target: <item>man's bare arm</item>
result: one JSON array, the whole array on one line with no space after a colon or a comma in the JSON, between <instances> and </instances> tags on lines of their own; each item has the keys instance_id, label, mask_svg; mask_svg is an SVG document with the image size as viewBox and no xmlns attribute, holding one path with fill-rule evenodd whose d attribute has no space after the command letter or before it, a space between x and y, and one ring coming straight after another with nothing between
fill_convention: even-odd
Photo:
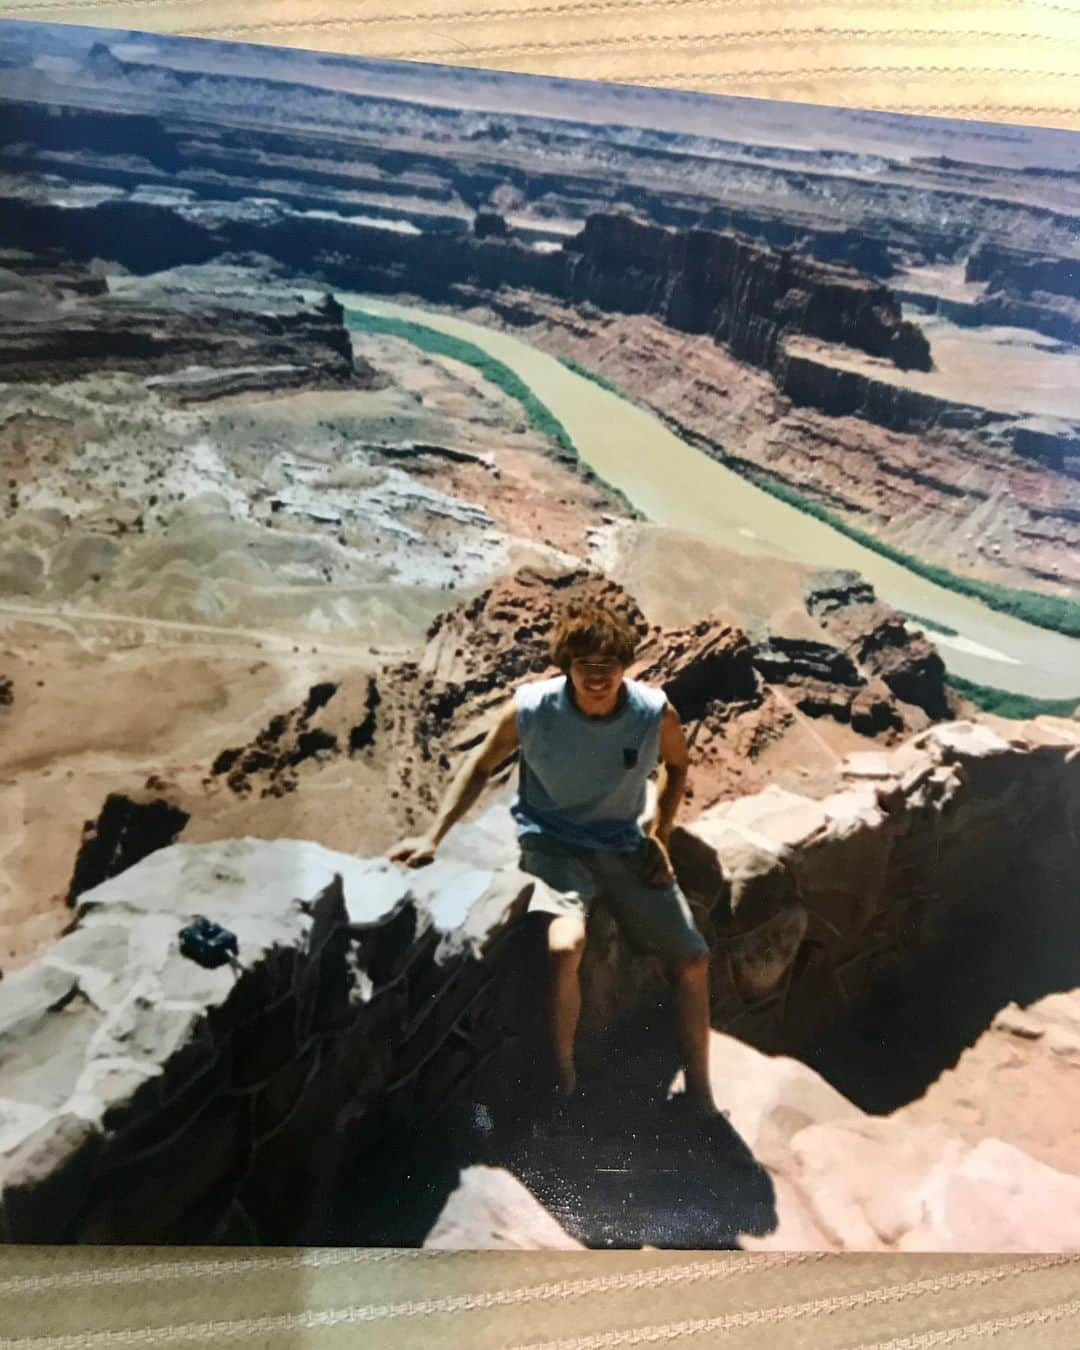
<instances>
[{"instance_id":1,"label":"man's bare arm","mask_svg":"<svg viewBox=\"0 0 1080 1350\"><path fill-rule=\"evenodd\" d=\"M436 847L453 825L465 815L478 798L494 772L518 746L518 735L515 703L511 700L500 710L497 720L481 744L470 754L447 790L435 820L425 833Z\"/></svg>"},{"instance_id":2,"label":"man's bare arm","mask_svg":"<svg viewBox=\"0 0 1080 1350\"><path fill-rule=\"evenodd\" d=\"M411 866L417 866L430 861L435 849L448 832L468 811L479 797L494 771L519 747L515 700L510 699L502 707L493 726L479 746L468 756L447 790L434 820L421 836L401 841L389 854L391 860L404 862Z\"/></svg>"},{"instance_id":3,"label":"man's bare arm","mask_svg":"<svg viewBox=\"0 0 1080 1350\"><path fill-rule=\"evenodd\" d=\"M656 807L650 833L666 847L678 808L684 794L689 768L689 750L676 712L670 704L665 705L661 723L660 750L661 768L658 785Z\"/></svg>"}]
</instances>

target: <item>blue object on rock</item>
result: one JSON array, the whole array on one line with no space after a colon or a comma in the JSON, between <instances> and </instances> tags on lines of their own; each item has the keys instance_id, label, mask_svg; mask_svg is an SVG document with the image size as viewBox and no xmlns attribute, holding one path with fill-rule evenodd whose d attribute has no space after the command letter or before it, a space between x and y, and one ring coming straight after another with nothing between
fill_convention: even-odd
<instances>
[{"instance_id":1,"label":"blue object on rock","mask_svg":"<svg viewBox=\"0 0 1080 1350\"><path fill-rule=\"evenodd\" d=\"M238 938L233 932L203 916L196 916L192 923L181 929L179 936L181 954L208 968L216 968L235 960L238 950Z\"/></svg>"}]
</instances>

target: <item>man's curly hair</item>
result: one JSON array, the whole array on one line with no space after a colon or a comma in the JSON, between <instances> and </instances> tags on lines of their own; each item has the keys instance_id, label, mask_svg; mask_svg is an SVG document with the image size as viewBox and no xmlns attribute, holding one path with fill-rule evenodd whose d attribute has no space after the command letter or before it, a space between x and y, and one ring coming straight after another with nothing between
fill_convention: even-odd
<instances>
[{"instance_id":1,"label":"man's curly hair","mask_svg":"<svg viewBox=\"0 0 1080 1350\"><path fill-rule=\"evenodd\" d=\"M575 604L566 609L554 628L550 642L550 656L553 664L567 674L573 660L593 657L617 660L622 666L629 666L634 660L638 639L635 630L627 620L601 604L588 601Z\"/></svg>"}]
</instances>

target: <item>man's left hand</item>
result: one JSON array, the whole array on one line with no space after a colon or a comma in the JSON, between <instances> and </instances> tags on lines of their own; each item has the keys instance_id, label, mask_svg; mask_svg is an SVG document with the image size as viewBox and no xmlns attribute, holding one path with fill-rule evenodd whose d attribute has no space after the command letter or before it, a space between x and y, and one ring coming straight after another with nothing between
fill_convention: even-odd
<instances>
[{"instance_id":1,"label":"man's left hand","mask_svg":"<svg viewBox=\"0 0 1080 1350\"><path fill-rule=\"evenodd\" d=\"M643 854L642 875L646 884L662 888L675 880L666 845L657 834L649 834L646 838Z\"/></svg>"}]
</instances>

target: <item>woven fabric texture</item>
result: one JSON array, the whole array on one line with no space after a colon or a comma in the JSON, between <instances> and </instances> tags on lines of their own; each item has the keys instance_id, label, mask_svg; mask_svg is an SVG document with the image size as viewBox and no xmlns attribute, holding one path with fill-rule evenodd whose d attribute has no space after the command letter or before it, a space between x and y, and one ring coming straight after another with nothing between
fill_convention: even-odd
<instances>
[{"instance_id":1,"label":"woven fabric texture","mask_svg":"<svg viewBox=\"0 0 1080 1350\"><path fill-rule=\"evenodd\" d=\"M1080 1345L1080 1262L1073 1258L749 1256L729 1253L454 1253L331 1251L175 1251L15 1248L0 1252L0 1350L189 1350L210 1345L279 1350L424 1350L449 1346L483 1350L609 1350L625 1347L722 1347L726 1350L931 1350L955 1346L1017 1350L1073 1350ZM1080 3L1047 0L709 0L149 0L15 3L0 0L0 17L88 24L774 98L1080 128Z\"/></svg>"}]
</instances>

